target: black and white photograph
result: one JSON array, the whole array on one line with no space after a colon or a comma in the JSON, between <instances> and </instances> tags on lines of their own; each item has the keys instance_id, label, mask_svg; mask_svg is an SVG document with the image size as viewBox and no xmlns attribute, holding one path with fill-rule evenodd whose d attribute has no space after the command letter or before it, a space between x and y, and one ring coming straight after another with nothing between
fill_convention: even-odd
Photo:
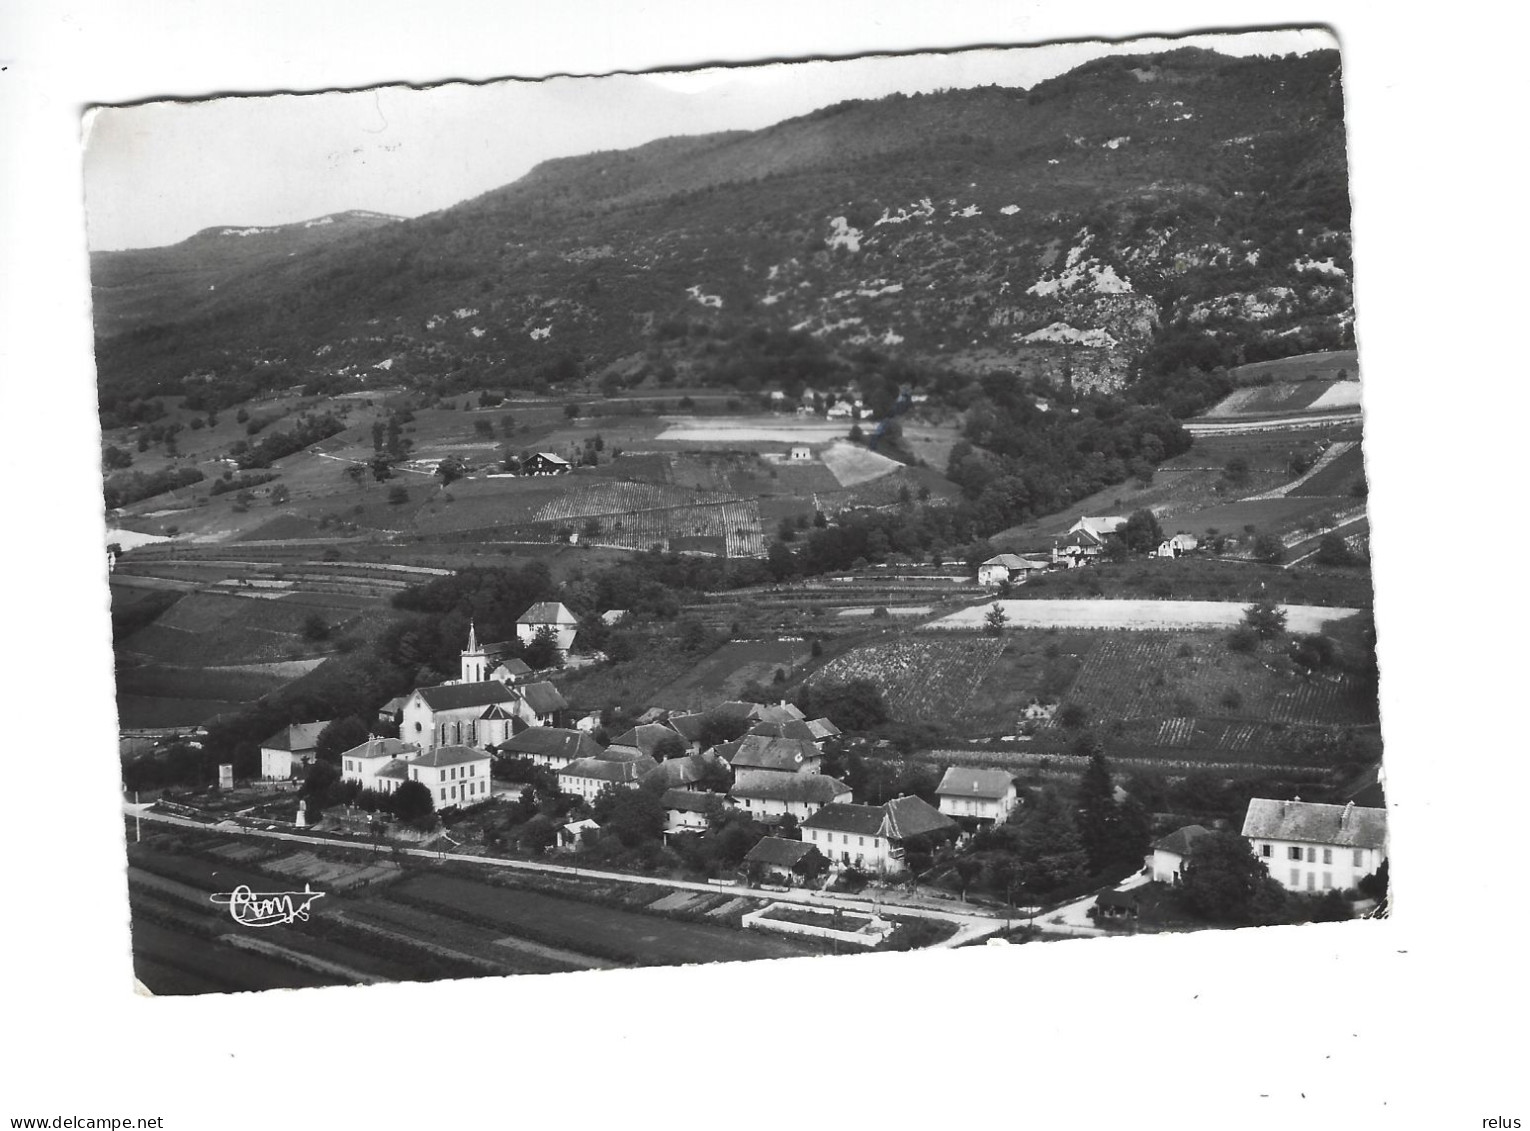
<instances>
[{"instance_id":1,"label":"black and white photograph","mask_svg":"<svg viewBox=\"0 0 1530 1131\"><path fill-rule=\"evenodd\" d=\"M150 994L181 994L970 946L1383 916L1388 868L1340 50L1321 28L700 71L103 108L89 122L86 185L135 972Z\"/></svg>"},{"instance_id":2,"label":"black and white photograph","mask_svg":"<svg viewBox=\"0 0 1530 1131\"><path fill-rule=\"evenodd\" d=\"M386 1065L460 1046L510 1094L553 1088L521 1118L610 1123L632 1081L663 1076L673 1112L688 1112L685 1075L717 1076L705 1108L778 1081L781 1119L898 1121L903 1088L953 1120L1089 1117L1154 1126L1247 1103L1252 1126L1406 1119L1387 1073L1399 1019L1467 1012L1467 996L1409 971L1449 967L1522 1003L1522 982L1441 952L1410 925L1508 939L1522 920L1493 810L1519 791L1481 728L1510 662L1444 636L1469 624L1511 634L1503 502L1484 527L1466 483L1473 445L1444 425L1483 417L1490 372L1465 352L1409 357L1394 225L1366 231L1378 198L1419 188L1366 164L1367 131L1386 129L1365 37L1316 18L1199 26L1142 9L1130 23L1012 19L954 40L913 18L753 49L705 34L624 54L611 29L537 69L534 50L376 73L357 68L383 30L355 25L355 55L264 84L247 72L73 103L73 292L54 374L44 333L7 381L24 503L13 548L17 728L50 746L58 788L21 802L41 819L8 856L49 890L12 907L108 1000L100 1040L155 1068L80 1105L30 1089L22 1126L176 1127L341 1119L354 1086L400 1121L503 1119ZM1431 1115L1496 1129L1529 1117L1484 1030L1471 1091L1431 1090ZM1427 270L1437 318L1503 328L1453 293L1477 275L1444 259ZM174 1080L226 1075L226 1099L175 1107ZM49 926L52 903L96 902L101 929ZM1413 196L1419 255L1466 197L1427 220ZM191 34L160 49L202 63ZM295 1116L272 1097L291 1085L306 1098Z\"/></svg>"}]
</instances>

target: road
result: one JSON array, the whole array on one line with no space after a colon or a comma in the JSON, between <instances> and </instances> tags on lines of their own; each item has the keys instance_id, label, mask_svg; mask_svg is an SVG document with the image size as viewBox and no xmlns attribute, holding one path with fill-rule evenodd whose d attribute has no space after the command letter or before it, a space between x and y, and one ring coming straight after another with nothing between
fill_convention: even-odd
<instances>
[{"instance_id":1,"label":"road","mask_svg":"<svg viewBox=\"0 0 1530 1131\"><path fill-rule=\"evenodd\" d=\"M957 911L833 893L789 889L781 891L743 885L727 886L582 868L572 865L509 859L420 848L396 848L389 851L441 862L451 861L526 871L606 880L680 890L744 896L772 901L836 907L873 914L887 912L914 918L941 920L956 924L959 929L949 938L933 945L938 948L953 948L1004 930L1007 920L993 915ZM149 804L123 803L124 814L147 822L193 828L208 832L294 842L305 846L324 845L355 850L371 847L370 842L246 828L229 821L209 824L167 814L151 812Z\"/></svg>"}]
</instances>

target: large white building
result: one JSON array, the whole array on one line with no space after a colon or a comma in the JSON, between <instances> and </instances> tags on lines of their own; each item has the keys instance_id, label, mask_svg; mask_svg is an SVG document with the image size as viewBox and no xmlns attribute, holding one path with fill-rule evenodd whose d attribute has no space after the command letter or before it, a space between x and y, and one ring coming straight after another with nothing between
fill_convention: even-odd
<instances>
[{"instance_id":1,"label":"large white building","mask_svg":"<svg viewBox=\"0 0 1530 1131\"><path fill-rule=\"evenodd\" d=\"M1353 889L1362 878L1375 873L1387 856L1386 809L1360 807L1353 804L1337 805L1255 798L1250 801L1242 832L1256 855L1267 867L1270 875L1290 891L1309 892Z\"/></svg>"},{"instance_id":2,"label":"large white building","mask_svg":"<svg viewBox=\"0 0 1530 1131\"><path fill-rule=\"evenodd\" d=\"M849 803L852 799L852 788L837 779L817 773L788 774L766 770L742 769L736 772L729 794L739 808L754 818L778 819L789 814L804 822L826 805Z\"/></svg>"},{"instance_id":3,"label":"large white building","mask_svg":"<svg viewBox=\"0 0 1530 1131\"><path fill-rule=\"evenodd\" d=\"M572 645L577 631L577 619L567 607L558 602L538 602L527 609L518 620L516 626L517 637L523 645L531 643L543 627L552 628L559 650L566 653Z\"/></svg>"},{"instance_id":4,"label":"large white building","mask_svg":"<svg viewBox=\"0 0 1530 1131\"><path fill-rule=\"evenodd\" d=\"M1005 821L1017 804L1017 790L1012 776L1005 771L952 766L947 769L936 791L940 812L951 817L962 817L997 823Z\"/></svg>"},{"instance_id":5,"label":"large white building","mask_svg":"<svg viewBox=\"0 0 1530 1131\"><path fill-rule=\"evenodd\" d=\"M423 752L417 744L387 738L371 740L343 753L341 757L342 780L359 782L363 788L390 794L406 781L415 781L429 789L437 810L471 805L487 799L492 794L491 759L487 751L459 745L439 746Z\"/></svg>"},{"instance_id":6,"label":"large white building","mask_svg":"<svg viewBox=\"0 0 1530 1131\"><path fill-rule=\"evenodd\" d=\"M833 863L882 874L905 871L905 848L913 838L938 838L956 835L955 822L916 796L904 796L878 806L836 803L826 805L800 825L802 840L819 850Z\"/></svg>"}]
</instances>

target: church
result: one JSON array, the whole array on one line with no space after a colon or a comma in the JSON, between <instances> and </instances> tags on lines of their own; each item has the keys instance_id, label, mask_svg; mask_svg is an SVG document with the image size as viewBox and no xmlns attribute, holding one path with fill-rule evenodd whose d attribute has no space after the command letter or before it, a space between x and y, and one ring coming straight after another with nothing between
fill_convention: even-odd
<instances>
[{"instance_id":1,"label":"church","mask_svg":"<svg viewBox=\"0 0 1530 1131\"><path fill-rule=\"evenodd\" d=\"M557 713L568 705L551 682L518 683L526 666L517 660L500 655L501 646L478 644L475 627L470 624L467 646L461 653L459 680L416 690L403 703L400 740L417 744L426 752L443 746L495 746L528 727L553 725Z\"/></svg>"}]
</instances>

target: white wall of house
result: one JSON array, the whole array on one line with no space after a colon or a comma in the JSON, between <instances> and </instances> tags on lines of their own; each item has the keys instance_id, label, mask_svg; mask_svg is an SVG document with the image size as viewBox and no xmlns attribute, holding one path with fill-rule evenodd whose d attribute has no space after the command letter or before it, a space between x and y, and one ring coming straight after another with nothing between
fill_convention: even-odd
<instances>
[{"instance_id":1,"label":"white wall of house","mask_svg":"<svg viewBox=\"0 0 1530 1131\"><path fill-rule=\"evenodd\" d=\"M688 810L676 809L667 809L666 833L671 834L686 832L698 832L707 830L707 820L703 813Z\"/></svg>"},{"instance_id":2,"label":"white wall of house","mask_svg":"<svg viewBox=\"0 0 1530 1131\"><path fill-rule=\"evenodd\" d=\"M834 864L848 864L865 871L892 873L904 870L904 861L892 855L893 844L881 836L850 833L824 829L805 829L802 834L806 842L817 847Z\"/></svg>"},{"instance_id":3,"label":"white wall of house","mask_svg":"<svg viewBox=\"0 0 1530 1131\"><path fill-rule=\"evenodd\" d=\"M992 820L998 822L1005 821L1017 803L1017 792L1012 785L1008 792L1000 799L989 798L957 797L942 795L938 798L939 812L952 817L967 817Z\"/></svg>"},{"instance_id":4,"label":"white wall of house","mask_svg":"<svg viewBox=\"0 0 1530 1131\"><path fill-rule=\"evenodd\" d=\"M978 580L983 586L996 588L1005 581L1009 580L1009 571L1007 567L1000 565L980 565L978 571Z\"/></svg>"},{"instance_id":5,"label":"white wall of house","mask_svg":"<svg viewBox=\"0 0 1530 1131\"><path fill-rule=\"evenodd\" d=\"M1255 856L1266 864L1270 875L1289 891L1321 893L1328 890L1345 890L1355 887L1360 879L1375 872L1386 858L1384 849L1356 848L1287 841L1249 838Z\"/></svg>"},{"instance_id":6,"label":"white wall of house","mask_svg":"<svg viewBox=\"0 0 1530 1131\"><path fill-rule=\"evenodd\" d=\"M449 766L425 766L414 764L409 765L410 778L428 787L437 810L475 804L488 798L492 791L489 759Z\"/></svg>"},{"instance_id":7,"label":"white wall of house","mask_svg":"<svg viewBox=\"0 0 1530 1131\"><path fill-rule=\"evenodd\" d=\"M291 778L296 761L291 751L262 747L261 752L261 777L269 779L286 779Z\"/></svg>"},{"instance_id":8,"label":"white wall of house","mask_svg":"<svg viewBox=\"0 0 1530 1131\"><path fill-rule=\"evenodd\" d=\"M557 646L561 651L566 653L570 648L577 632L577 624L550 624L556 633ZM516 630L517 638L524 644L529 644L535 639L539 629L544 626L536 624L516 624Z\"/></svg>"},{"instance_id":9,"label":"white wall of house","mask_svg":"<svg viewBox=\"0 0 1530 1131\"><path fill-rule=\"evenodd\" d=\"M793 800L789 801L772 798L753 798L735 795L736 806L752 817L777 817L789 814L803 822L823 807L820 803ZM850 802L852 795L848 789L844 794L836 796L833 800L837 802Z\"/></svg>"},{"instance_id":10,"label":"white wall of house","mask_svg":"<svg viewBox=\"0 0 1530 1131\"><path fill-rule=\"evenodd\" d=\"M619 787L636 788L639 783L635 782L623 783L615 783L574 774L558 773L558 787L561 792L581 797L588 802L592 802L607 785L618 785Z\"/></svg>"},{"instance_id":11,"label":"white wall of house","mask_svg":"<svg viewBox=\"0 0 1530 1131\"><path fill-rule=\"evenodd\" d=\"M1154 881L1170 884L1174 884L1180 881L1184 858L1181 854L1162 849L1155 849L1151 856L1151 876Z\"/></svg>"}]
</instances>

